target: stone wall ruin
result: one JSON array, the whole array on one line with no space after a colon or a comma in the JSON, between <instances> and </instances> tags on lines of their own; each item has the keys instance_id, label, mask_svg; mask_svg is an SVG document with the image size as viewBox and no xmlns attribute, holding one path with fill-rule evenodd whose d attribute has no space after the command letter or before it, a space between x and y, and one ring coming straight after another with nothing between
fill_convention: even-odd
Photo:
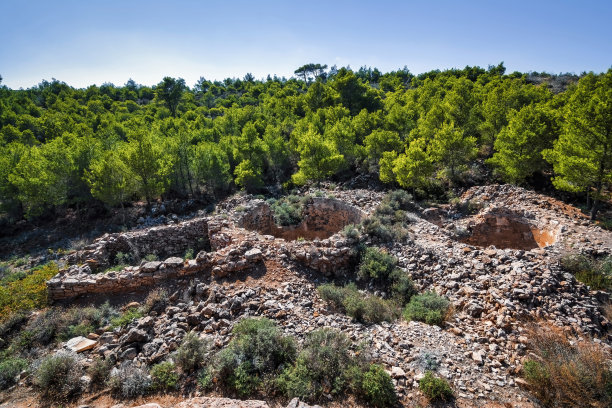
<instances>
[{"instance_id":1,"label":"stone wall ruin","mask_svg":"<svg viewBox=\"0 0 612 408\"><path fill-rule=\"evenodd\" d=\"M275 223L274 216L268 204L262 201L246 212L238 222L240 226L246 229L253 230L265 235L270 235L290 241L300 238L308 240L328 238L341 230L347 225L360 223L365 214L359 209L339 200L326 198L315 197L310 199L306 205L302 222L294 226L280 226Z\"/></svg>"}]
</instances>

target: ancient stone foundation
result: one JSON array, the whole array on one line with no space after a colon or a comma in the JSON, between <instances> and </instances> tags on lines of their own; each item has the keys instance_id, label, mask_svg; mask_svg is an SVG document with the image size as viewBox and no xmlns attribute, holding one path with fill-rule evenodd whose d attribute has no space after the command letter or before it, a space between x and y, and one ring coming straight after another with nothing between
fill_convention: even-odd
<instances>
[{"instance_id":1,"label":"ancient stone foundation","mask_svg":"<svg viewBox=\"0 0 612 408\"><path fill-rule=\"evenodd\" d=\"M540 228L532 223L514 214L506 213L487 213L481 215L470 221L467 225L469 235L460 241L471 245L483 247L495 246L500 249L513 249L528 250L550 246L556 242L559 232L559 227Z\"/></svg>"},{"instance_id":2,"label":"ancient stone foundation","mask_svg":"<svg viewBox=\"0 0 612 408\"><path fill-rule=\"evenodd\" d=\"M304 217L302 222L295 226L278 226L275 222L272 212L267 203L261 201L246 212L238 222L238 225L244 228L287 240L294 240L301 238L308 240L328 238L350 224L358 224L365 215L361 210L346 203L338 200L325 198L311 198L304 209Z\"/></svg>"}]
</instances>

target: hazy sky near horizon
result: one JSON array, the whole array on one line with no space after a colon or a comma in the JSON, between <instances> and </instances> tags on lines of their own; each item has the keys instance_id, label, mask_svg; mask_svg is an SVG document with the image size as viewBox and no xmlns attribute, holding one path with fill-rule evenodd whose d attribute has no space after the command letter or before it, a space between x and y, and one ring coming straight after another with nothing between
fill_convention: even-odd
<instances>
[{"instance_id":1,"label":"hazy sky near horizon","mask_svg":"<svg viewBox=\"0 0 612 408\"><path fill-rule=\"evenodd\" d=\"M122 86L129 78L146 85L157 84L164 76L183 77L190 87L202 76L208 79L243 77L248 71L258 78L264 78L269 74L290 77L298 66L311 62L356 68L366 65L388 71L407 66L413 73L471 65L486 66L504 61L508 71L535 71L560 72L605 71L612 66L612 0L516 0L377 1L315 0L303 2L287 0L164 1L152 0L0 0L2 19L0 26L0 74L9 88L31 87L46 79L55 78L76 87L109 82Z\"/></svg>"}]
</instances>

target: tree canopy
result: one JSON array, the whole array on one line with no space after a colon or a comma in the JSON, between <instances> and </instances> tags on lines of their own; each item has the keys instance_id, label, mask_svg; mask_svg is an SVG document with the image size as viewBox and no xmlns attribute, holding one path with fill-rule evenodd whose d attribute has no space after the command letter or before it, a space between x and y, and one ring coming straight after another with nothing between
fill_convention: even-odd
<instances>
[{"instance_id":1,"label":"tree canopy","mask_svg":"<svg viewBox=\"0 0 612 408\"><path fill-rule=\"evenodd\" d=\"M190 90L183 79L166 77L153 87L140 85L130 79L122 86L107 84L77 90L58 80L44 81L32 88L15 90L0 85L0 214L13 220L35 217L60 206L90 205L98 201L113 207L141 198L150 202L164 196L216 196L238 189L264 193L271 185L289 187L327 179L346 180L362 174L426 195L458 186L468 186L485 180L529 184L535 175L551 180L556 188L591 197L595 216L598 202L606 197L610 186L612 162L612 72L563 78L535 73L506 75L503 63L486 68L470 67L412 75L407 68L385 73L366 66L357 71L313 63L297 68L295 78L269 77L260 81L250 74L214 82L201 77Z\"/></svg>"}]
</instances>

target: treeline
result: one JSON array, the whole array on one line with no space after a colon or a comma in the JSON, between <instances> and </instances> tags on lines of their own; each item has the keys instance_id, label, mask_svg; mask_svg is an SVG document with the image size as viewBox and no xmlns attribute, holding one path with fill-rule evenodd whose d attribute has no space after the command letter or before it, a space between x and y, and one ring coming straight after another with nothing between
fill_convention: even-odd
<instances>
[{"instance_id":1,"label":"treeline","mask_svg":"<svg viewBox=\"0 0 612 408\"><path fill-rule=\"evenodd\" d=\"M376 175L381 181L427 195L450 186L488 181L491 177L514 183L528 183L537 175L551 178L556 188L588 195L595 216L598 202L606 195L612 174L612 69L604 74L583 74L580 79L565 75L562 89L549 85L551 77L513 73L506 76L503 64L487 68L471 67L413 75L406 69L385 73L365 67L357 71L309 63L295 71L299 79L271 78L257 80L249 73L242 79L211 81L202 78L190 89L183 80L167 77L154 87L141 86L130 80L122 87L106 84L77 90L56 79L23 91L0 87L0 202L3 212L13 220L34 217L59 206L84 206L99 201L114 207L137 199L153 200L161 196L219 195L236 188L259 192L271 185L289 187L310 182L369 173Z\"/></svg>"}]
</instances>

